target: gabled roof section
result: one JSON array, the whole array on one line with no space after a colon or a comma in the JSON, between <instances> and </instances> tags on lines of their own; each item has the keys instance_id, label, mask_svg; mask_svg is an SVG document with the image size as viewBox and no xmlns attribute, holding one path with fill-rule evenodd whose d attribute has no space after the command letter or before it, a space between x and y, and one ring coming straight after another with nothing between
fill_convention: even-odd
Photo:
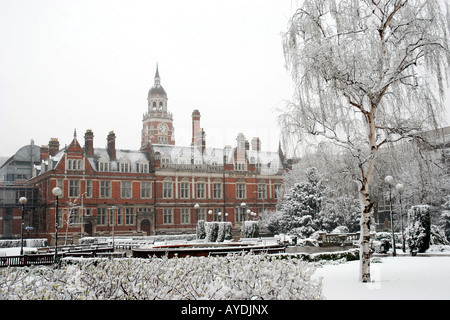
<instances>
[{"instance_id":1,"label":"gabled roof section","mask_svg":"<svg viewBox=\"0 0 450 320\"><path fill-rule=\"evenodd\" d=\"M83 148L82 148L77 139L76 133L76 129L74 132L74 137L72 141L68 147L67 148L67 153L79 153L83 154L84 152Z\"/></svg>"}]
</instances>

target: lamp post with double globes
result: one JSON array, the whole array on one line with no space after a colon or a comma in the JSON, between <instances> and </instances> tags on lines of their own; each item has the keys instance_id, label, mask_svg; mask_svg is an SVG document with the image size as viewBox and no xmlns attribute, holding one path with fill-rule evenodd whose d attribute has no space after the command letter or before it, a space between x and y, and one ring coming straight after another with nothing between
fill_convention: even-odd
<instances>
[{"instance_id":1,"label":"lamp post with double globes","mask_svg":"<svg viewBox=\"0 0 450 320\"><path fill-rule=\"evenodd\" d=\"M403 225L402 206L402 199L401 197L404 190L404 186L400 183L398 183L395 187L399 195L400 209L401 228L402 236L402 251L405 252L405 244L404 229Z\"/></svg>"},{"instance_id":2,"label":"lamp post with double globes","mask_svg":"<svg viewBox=\"0 0 450 320\"><path fill-rule=\"evenodd\" d=\"M246 207L246 203L244 202L242 202L240 206L241 206L243 215L243 217L242 217L245 222L246 219L246 209L245 211Z\"/></svg>"},{"instance_id":3,"label":"lamp post with double globes","mask_svg":"<svg viewBox=\"0 0 450 320\"><path fill-rule=\"evenodd\" d=\"M23 253L23 236L24 218L24 208L27 202L27 198L26 197L22 197L19 199L19 203L22 205L21 222L21 245L20 254L22 257Z\"/></svg>"},{"instance_id":4,"label":"lamp post with double globes","mask_svg":"<svg viewBox=\"0 0 450 320\"><path fill-rule=\"evenodd\" d=\"M57 253L58 247L57 249L58 237L58 219L59 221L58 212L58 197L62 195L62 191L61 188L57 187L56 187L52 189L53 196L54 195L56 198L56 202L55 223L55 257L54 261L56 264L57 260Z\"/></svg>"},{"instance_id":5,"label":"lamp post with double globes","mask_svg":"<svg viewBox=\"0 0 450 320\"><path fill-rule=\"evenodd\" d=\"M392 235L393 247L393 256L396 256L396 250L395 243L394 230L393 219L392 206L391 191L391 187L394 183L394 180L392 176L387 176L385 177L385 181L388 185L389 189L389 193L390 211L390 218Z\"/></svg>"},{"instance_id":6,"label":"lamp post with double globes","mask_svg":"<svg viewBox=\"0 0 450 320\"><path fill-rule=\"evenodd\" d=\"M211 221L213 221L212 218L212 210L208 210L208 214L210 217Z\"/></svg>"}]
</instances>

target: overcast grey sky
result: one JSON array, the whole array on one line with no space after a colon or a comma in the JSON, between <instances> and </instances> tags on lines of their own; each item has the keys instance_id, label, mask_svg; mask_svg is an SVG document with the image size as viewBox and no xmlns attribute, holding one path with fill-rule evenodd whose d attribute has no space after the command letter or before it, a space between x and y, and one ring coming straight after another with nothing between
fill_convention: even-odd
<instances>
[{"instance_id":1,"label":"overcast grey sky","mask_svg":"<svg viewBox=\"0 0 450 320\"><path fill-rule=\"evenodd\" d=\"M143 114L147 109L148 90L153 86L156 65L158 62L162 85L169 96L168 108L174 115L176 145L189 145L191 140L191 112L198 108L202 114L201 125L205 130L207 146L222 148L226 144L235 146L238 133L242 132L250 142L253 137L261 137L263 150L276 151L278 147L279 133L274 110L292 98L292 82L284 64L281 33L286 30L289 18L296 9L297 0L166 0L0 0L0 156L10 156L33 139L36 145L45 145L53 137L58 138L62 146L71 142L75 128L81 145L86 129L94 130L94 147L105 147L107 133L112 130L116 133L116 147L125 149L139 150Z\"/></svg>"},{"instance_id":2,"label":"overcast grey sky","mask_svg":"<svg viewBox=\"0 0 450 320\"><path fill-rule=\"evenodd\" d=\"M75 128L82 146L84 133L88 129L94 130L94 147L105 147L107 133L112 130L116 133L116 147L126 149L139 149L143 114L146 110L148 90L153 86L156 64L159 64L161 83L168 95L168 107L174 116L176 145L189 145L191 137L191 112L198 108L202 114L201 125L205 130L207 146L222 148L226 144L235 146L237 134L242 132L250 142L253 137L260 136L263 150L277 151L279 138L274 109L292 97L292 83L284 66L281 32L286 29L289 17L295 9L295 0L230 0L226 1L180 0L0 0L0 156L10 156L33 139L36 145L46 145L51 137L58 138L62 146L71 142Z\"/></svg>"}]
</instances>

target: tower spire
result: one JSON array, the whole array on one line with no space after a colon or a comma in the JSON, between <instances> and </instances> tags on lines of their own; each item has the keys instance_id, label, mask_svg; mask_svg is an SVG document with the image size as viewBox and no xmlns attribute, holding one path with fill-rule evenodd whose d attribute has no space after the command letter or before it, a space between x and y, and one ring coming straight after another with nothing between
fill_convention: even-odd
<instances>
[{"instance_id":1,"label":"tower spire","mask_svg":"<svg viewBox=\"0 0 450 320\"><path fill-rule=\"evenodd\" d=\"M155 81L155 85L160 85L160 78L159 74L158 63L157 63L156 68L155 79L154 79Z\"/></svg>"}]
</instances>

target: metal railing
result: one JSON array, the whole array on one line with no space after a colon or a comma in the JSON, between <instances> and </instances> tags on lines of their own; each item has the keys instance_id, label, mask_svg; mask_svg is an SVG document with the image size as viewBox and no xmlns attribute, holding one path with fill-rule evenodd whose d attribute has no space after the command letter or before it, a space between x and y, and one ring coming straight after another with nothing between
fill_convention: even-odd
<instances>
[{"instance_id":1,"label":"metal railing","mask_svg":"<svg viewBox=\"0 0 450 320\"><path fill-rule=\"evenodd\" d=\"M50 265L55 263L54 247L38 248L40 249L37 254L30 254L15 256L0 256L0 267L19 267L35 265ZM106 245L92 244L94 245L82 245L64 246L60 248L59 247L57 261L62 257L78 256L79 257L94 257L103 253L114 251L112 246Z\"/></svg>"}]
</instances>

